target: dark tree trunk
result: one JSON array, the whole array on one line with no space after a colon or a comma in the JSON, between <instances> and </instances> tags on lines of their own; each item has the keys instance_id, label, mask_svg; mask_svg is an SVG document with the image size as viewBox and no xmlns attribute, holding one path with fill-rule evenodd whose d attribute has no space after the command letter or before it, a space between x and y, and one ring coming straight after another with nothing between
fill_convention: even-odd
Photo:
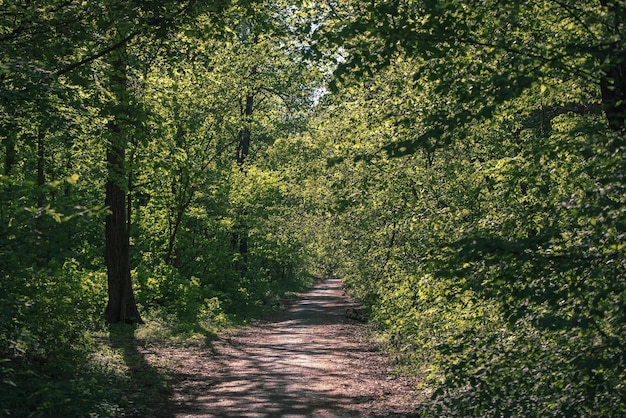
<instances>
[{"instance_id":1,"label":"dark tree trunk","mask_svg":"<svg viewBox=\"0 0 626 418\"><path fill-rule=\"evenodd\" d=\"M600 85L601 86L602 100L605 114L607 118L609 127L613 131L625 133L626 129L626 62L622 62L615 65L608 70L606 75L602 77Z\"/></svg>"},{"instance_id":2,"label":"dark tree trunk","mask_svg":"<svg viewBox=\"0 0 626 418\"><path fill-rule=\"evenodd\" d=\"M616 42L608 46L606 61L610 63L600 81L603 107L608 123L610 129L616 132L626 133L626 68L625 51L622 44ZM601 5L606 8L613 20L612 25L616 37L619 37L621 28L626 18L626 8L621 2L609 0L600 0Z\"/></svg>"},{"instance_id":3,"label":"dark tree trunk","mask_svg":"<svg viewBox=\"0 0 626 418\"><path fill-rule=\"evenodd\" d=\"M51 228L46 228L43 216L37 216L35 219L35 230L37 235L36 248L37 267L42 268L47 264L52 253L50 246L50 238ZM42 210L46 203L46 195L44 190L45 180L45 147L44 140L45 136L44 132L41 128L38 132L36 141L37 153L37 186L36 190L37 202L37 206Z\"/></svg>"},{"instance_id":4,"label":"dark tree trunk","mask_svg":"<svg viewBox=\"0 0 626 418\"><path fill-rule=\"evenodd\" d=\"M246 95L245 103L242 107L242 117L244 122L244 126L239 133L239 142L237 150L237 163L242 171L244 171L244 164L248 158L251 139L251 132L249 127L246 122L253 113L254 98L254 94L250 93ZM232 240L235 247L239 253L240 259L237 268L243 276L247 271L248 259L248 230L244 220L242 220L238 231L233 234ZM256 74L256 68L251 69L251 75ZM244 212L241 216L246 216Z\"/></svg>"},{"instance_id":5,"label":"dark tree trunk","mask_svg":"<svg viewBox=\"0 0 626 418\"><path fill-rule=\"evenodd\" d=\"M128 217L127 208L125 153L130 133L125 130L118 116L124 109L128 110L129 96L127 89L125 50L115 52L112 67L111 88L121 106L114 113L114 119L108 124L109 140L107 151L107 168L108 176L106 185L105 204L109 211L105 221L105 259L108 277L108 301L105 312L105 320L110 323L143 323L136 304L132 287L130 268L130 245L129 234L130 222ZM122 117L129 117L128 113Z\"/></svg>"},{"instance_id":6,"label":"dark tree trunk","mask_svg":"<svg viewBox=\"0 0 626 418\"><path fill-rule=\"evenodd\" d=\"M4 139L5 145L5 152L4 173L6 176L10 175L11 171L13 167L17 161L16 144L16 137L14 131L10 128L6 135L8 136Z\"/></svg>"},{"instance_id":7,"label":"dark tree trunk","mask_svg":"<svg viewBox=\"0 0 626 418\"><path fill-rule=\"evenodd\" d=\"M185 214L192 202L195 194L196 187L192 185L191 177L188 168L182 164L177 171L177 176L172 179L171 189L174 204L168 209L168 240L167 249L165 257L165 263L177 268L180 266L180 261L178 256L176 247L177 237L179 231ZM176 146L180 148L186 148L184 137L185 137L185 130L179 127L175 136L176 142Z\"/></svg>"},{"instance_id":8,"label":"dark tree trunk","mask_svg":"<svg viewBox=\"0 0 626 418\"><path fill-rule=\"evenodd\" d=\"M250 142L251 138L251 133L250 128L246 125L240 130L239 135L239 142L237 150L237 163L241 168L249 155ZM253 111L254 95L248 94L246 97L245 106L242 110L242 115L245 123L248 118L252 115Z\"/></svg>"},{"instance_id":9,"label":"dark tree trunk","mask_svg":"<svg viewBox=\"0 0 626 418\"><path fill-rule=\"evenodd\" d=\"M176 259L175 247L177 235L179 230L182 223L184 213L188 206L187 202L184 203L186 204L180 203L175 207L170 210L174 213L174 217L170 215L168 222L169 224L169 232L167 250L165 258L165 263L174 267L179 267L178 261L180 261Z\"/></svg>"},{"instance_id":10,"label":"dark tree trunk","mask_svg":"<svg viewBox=\"0 0 626 418\"><path fill-rule=\"evenodd\" d=\"M41 188L45 183L45 146L44 141L45 137L45 133L43 130L39 130L37 138L37 183ZM39 206L43 206L43 201L39 201Z\"/></svg>"},{"instance_id":11,"label":"dark tree trunk","mask_svg":"<svg viewBox=\"0 0 626 418\"><path fill-rule=\"evenodd\" d=\"M109 176L106 186L105 203L109 211L106 217L105 230L105 236L106 244L105 255L108 278L108 301L105 313L106 321L112 323L143 323L136 305L132 288L130 269L130 247L126 203L126 190L119 185L123 180L125 156L125 150L120 141L116 143L111 143L107 152L107 161ZM122 134L116 125L112 124L108 127L112 132L116 132L120 135L111 135L119 138Z\"/></svg>"},{"instance_id":12,"label":"dark tree trunk","mask_svg":"<svg viewBox=\"0 0 626 418\"><path fill-rule=\"evenodd\" d=\"M236 238L238 242L238 250L240 257L238 265L238 269L242 276L245 275L248 270L248 228L244 218L241 223L239 229L239 233L235 234ZM246 213L245 212L241 216L245 217Z\"/></svg>"}]
</instances>

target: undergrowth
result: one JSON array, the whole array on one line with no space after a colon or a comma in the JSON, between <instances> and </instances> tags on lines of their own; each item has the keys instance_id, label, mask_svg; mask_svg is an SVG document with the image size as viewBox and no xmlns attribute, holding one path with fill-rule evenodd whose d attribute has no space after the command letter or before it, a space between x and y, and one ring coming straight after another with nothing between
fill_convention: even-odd
<instances>
[{"instance_id":1,"label":"undergrowth","mask_svg":"<svg viewBox=\"0 0 626 418\"><path fill-rule=\"evenodd\" d=\"M280 307L279 301L305 289L314 281L309 276L273 283L257 283L235 294L238 305L229 300L230 295L200 286L197 280L172 275L177 283L168 283L176 289L175 295L165 307L148 301L159 300L139 285L137 295L146 325L137 326L121 324L107 325L101 320L105 279L102 273L88 273L79 269L75 263L68 262L55 276L37 272L23 279L28 285L3 289L4 315L12 320L2 322L0 329L2 339L0 349L0 417L133 417L162 416L171 395L169 363L154 354L164 347L170 350L190 346L210 348L220 331L242 326Z\"/></svg>"}]
</instances>

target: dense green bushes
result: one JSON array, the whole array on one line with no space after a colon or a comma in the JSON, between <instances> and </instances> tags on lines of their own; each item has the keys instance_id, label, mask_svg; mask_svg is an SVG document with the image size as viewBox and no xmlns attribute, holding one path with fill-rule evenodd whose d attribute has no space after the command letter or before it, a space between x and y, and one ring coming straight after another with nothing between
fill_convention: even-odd
<instances>
[{"instance_id":1,"label":"dense green bushes","mask_svg":"<svg viewBox=\"0 0 626 418\"><path fill-rule=\"evenodd\" d=\"M92 414L100 416L120 416L124 411L142 407L143 397L132 408L123 401L133 389L131 371L112 368L108 363L119 354L107 353L107 346L99 341L118 338L105 326L102 315L106 301L106 271L89 246L81 248L79 259L57 257L49 258L23 253L30 244L23 239L6 243L2 248L7 261L13 260L14 265L4 264L0 286L0 352L2 360L0 364L0 414L11 416L82 416ZM209 234L199 238L190 227L181 234L180 260L188 260L177 267L166 264L149 249L159 249L153 245L137 245L133 276L137 301L148 324L144 333L151 338L163 338L211 340L217 331L276 309L280 299L303 289L311 283L299 241L293 237L298 224L287 223L280 206L270 207L270 201L281 200L270 194L266 197L267 213L261 209L260 192L247 203L244 196L239 204L257 205L257 211L247 210L246 224L255 226L248 235L249 254L246 272L241 274L238 249L231 245L233 230L226 212L220 221L214 221L204 212L195 211L193 222L204 222L215 229ZM56 249L61 254L74 252L72 241L62 241ZM80 230L81 224L69 219L61 230ZM11 233L23 238L18 229L12 228ZM190 248L184 251L187 238ZM12 240L10 233L5 239Z\"/></svg>"},{"instance_id":2,"label":"dense green bushes","mask_svg":"<svg viewBox=\"0 0 626 418\"><path fill-rule=\"evenodd\" d=\"M398 150L416 127L391 122L408 110L405 103L393 98L411 95L415 102L431 100L427 86L410 91L410 85L371 81L362 89L354 87L329 107L329 116L316 126L326 145L320 146L330 165L324 178L326 219L335 241L333 252L350 292L366 304L392 354L406 371L421 376L432 399L421 409L428 416L623 416L626 412L624 307L626 302L624 167L622 135L609 131L601 113L593 106L594 86L583 89L566 83L528 89L525 95L502 103L489 119L462 127L463 136L440 148L422 144L408 155L391 157L380 152L381 138L388 138L389 150ZM380 79L399 78L408 64L399 60ZM419 127L419 112L412 121ZM541 108L533 107L540 96Z\"/></svg>"},{"instance_id":3,"label":"dense green bushes","mask_svg":"<svg viewBox=\"0 0 626 418\"><path fill-rule=\"evenodd\" d=\"M77 366L86 361L92 345L90 334L95 330L104 305L104 275L83 271L74 260L68 260L62 265L52 262L43 269L26 268L23 272L3 277L1 290L2 318L0 329L1 379L0 412L9 416L26 416L30 414L47 416L58 410L71 414L78 414L76 402L80 402L81 394L75 392ZM73 387L69 393L65 391Z\"/></svg>"}]
</instances>

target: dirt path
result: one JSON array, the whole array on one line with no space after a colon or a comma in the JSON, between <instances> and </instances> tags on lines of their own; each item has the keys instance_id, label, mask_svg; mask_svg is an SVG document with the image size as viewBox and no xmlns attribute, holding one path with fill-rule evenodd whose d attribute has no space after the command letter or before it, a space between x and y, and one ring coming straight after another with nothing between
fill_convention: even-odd
<instances>
[{"instance_id":1,"label":"dirt path","mask_svg":"<svg viewBox=\"0 0 626 418\"><path fill-rule=\"evenodd\" d=\"M415 409L417 401L413 384L407 380L393 377L384 357L367 340L368 330L366 325L346 319L345 310L352 305L342 293L340 279L329 279L317 283L315 287L296 301L287 309L267 321L223 337L215 345L215 352L181 353L181 357L173 361L174 377L173 396L175 417L363 417L408 416Z\"/></svg>"}]
</instances>

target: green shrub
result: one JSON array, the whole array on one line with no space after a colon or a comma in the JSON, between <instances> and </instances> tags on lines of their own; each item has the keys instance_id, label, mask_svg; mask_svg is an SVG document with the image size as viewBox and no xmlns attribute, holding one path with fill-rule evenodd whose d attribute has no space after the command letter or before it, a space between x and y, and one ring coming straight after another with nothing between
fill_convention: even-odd
<instances>
[{"instance_id":1,"label":"green shrub","mask_svg":"<svg viewBox=\"0 0 626 418\"><path fill-rule=\"evenodd\" d=\"M77 375L93 344L89 334L100 321L104 306L104 286L106 281L102 273L82 271L74 260L68 260L62 266L51 262L46 268L37 271L31 269L18 276L6 277L2 282L0 297L2 319L0 323L0 351L2 359L0 366L0 413L10 416L47 416L62 411L69 415L78 416L77 409L84 394Z\"/></svg>"}]
</instances>

